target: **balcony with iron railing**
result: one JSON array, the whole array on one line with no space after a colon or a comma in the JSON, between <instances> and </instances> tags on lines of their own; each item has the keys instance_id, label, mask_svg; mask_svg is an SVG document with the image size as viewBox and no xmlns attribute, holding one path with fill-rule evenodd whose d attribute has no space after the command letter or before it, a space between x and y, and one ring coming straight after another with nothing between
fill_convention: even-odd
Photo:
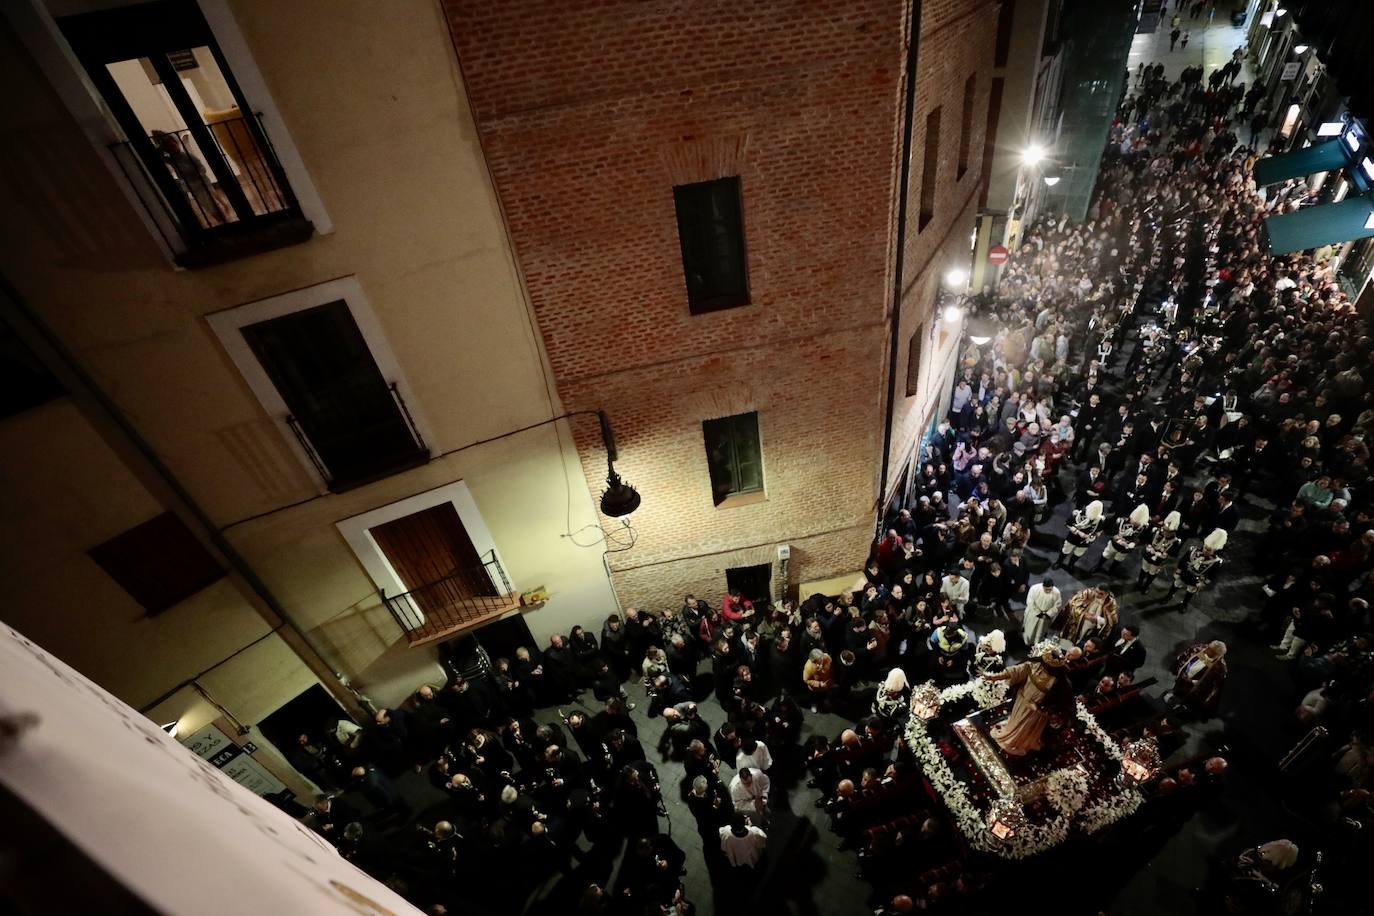
<instances>
[{"instance_id":1,"label":"balcony with iron railing","mask_svg":"<svg viewBox=\"0 0 1374 916\"><path fill-rule=\"evenodd\" d=\"M340 423L320 422L321 417L314 418L316 422L289 414L284 419L317 474L332 493L344 492L424 464L432 457L425 441L397 384L392 382L386 385L395 412L374 416L371 425L359 424L357 412L348 410L348 404L335 404L347 414Z\"/></svg>"},{"instance_id":2,"label":"balcony with iron railing","mask_svg":"<svg viewBox=\"0 0 1374 916\"><path fill-rule=\"evenodd\" d=\"M391 597L383 590L380 594L392 617L405 633L409 646L414 647L450 638L500 617L521 606L519 594L514 591L493 549L480 565L469 569L457 569L442 579Z\"/></svg>"},{"instance_id":3,"label":"balcony with iron railing","mask_svg":"<svg viewBox=\"0 0 1374 916\"><path fill-rule=\"evenodd\" d=\"M202 136L209 135L213 148L205 149L191 130L159 131L109 145L109 150L149 217L181 267L205 266L305 241L313 235L313 226L303 215L259 116L249 119L233 109L223 113L209 113Z\"/></svg>"}]
</instances>

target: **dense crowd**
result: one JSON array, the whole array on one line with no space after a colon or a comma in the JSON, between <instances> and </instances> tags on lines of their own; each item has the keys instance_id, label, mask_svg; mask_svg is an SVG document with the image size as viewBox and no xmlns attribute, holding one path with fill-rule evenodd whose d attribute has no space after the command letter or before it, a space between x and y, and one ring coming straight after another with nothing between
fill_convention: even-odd
<instances>
[{"instance_id":1,"label":"dense crowd","mask_svg":"<svg viewBox=\"0 0 1374 916\"><path fill-rule=\"evenodd\" d=\"M1003 671L1009 656L1052 639L1065 649L1073 691L1120 740L1151 734L1165 753L1182 746L1189 726L1225 708L1226 646L1217 640L1188 646L1165 664L1173 682L1153 691L1135 679L1146 658L1138 620L1122 620L1114 595L1133 590L1187 613L1194 596L1243 573L1231 541L1244 517L1269 516L1252 554L1265 580L1231 599L1260 608L1244 633L1268 640L1292 673L1294 722L1330 733L1298 800L1312 818L1352 840L1369 825L1374 769L1369 601L1374 599L1374 506L1366 441L1374 423L1369 331L1321 257L1267 255L1258 222L1310 197L1303 181L1259 192L1249 177L1258 151L1237 144L1258 100L1234 82L1240 61L1203 81L1200 67L1168 82L1159 66L1137 70L1115 121L1088 220L1044 219L1026 233L996 292L969 301L972 317L995 330L964 347L947 414L910 472L854 589L773 604L729 593L717 604L688 594L680 606L607 617L598 636L578 626L543 650L495 660L488 675L420 688L405 708L381 710L366 730L341 722L328 734L302 735L296 765L328 789L306 819L349 858L431 912L517 912L537 887L560 913L692 913L682 887L685 853L671 835L663 793L674 792L690 809L714 883L750 895L748 874L766 860L769 826L787 784L805 775L832 827L874 886L879 913L960 906L983 890L997 867L968 854L901 738L913 687L928 680L944 686ZM1171 830L1226 785L1227 759L1210 754L1170 761L1151 781L1140 830ZM1232 865L1232 877L1264 890L1299 867L1296 845L1257 845ZM445 802L413 835L379 831L414 816L393 781L411 767L424 771ZM686 771L681 786L663 786L640 733ZM853 723L834 735L807 734L807 715L835 711ZM1052 538L1053 569L1031 556L1035 539ZM647 700L636 716L625 683L641 682ZM701 706L712 693L721 713L713 722ZM364 818L352 801L361 796L376 813ZM1055 532L1068 502L1066 533ZM559 717L536 724L539 709Z\"/></svg>"}]
</instances>

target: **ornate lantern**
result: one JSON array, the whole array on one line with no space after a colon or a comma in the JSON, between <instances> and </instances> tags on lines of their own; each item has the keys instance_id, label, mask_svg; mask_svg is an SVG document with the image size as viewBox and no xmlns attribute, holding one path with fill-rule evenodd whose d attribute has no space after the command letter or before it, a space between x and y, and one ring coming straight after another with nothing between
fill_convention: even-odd
<instances>
[{"instance_id":1,"label":"ornate lantern","mask_svg":"<svg viewBox=\"0 0 1374 916\"><path fill-rule=\"evenodd\" d=\"M1137 784L1142 784L1152 778L1159 769L1162 762L1155 739L1146 737L1128 743L1124 749L1121 765L1123 777Z\"/></svg>"},{"instance_id":2,"label":"ornate lantern","mask_svg":"<svg viewBox=\"0 0 1374 916\"><path fill-rule=\"evenodd\" d=\"M911 697L911 712L924 722L935 718L940 713L940 692L933 682L929 681L913 689Z\"/></svg>"},{"instance_id":3,"label":"ornate lantern","mask_svg":"<svg viewBox=\"0 0 1374 916\"><path fill-rule=\"evenodd\" d=\"M1027 820L1021 804L1011 797L1002 797L992 802L987 815L987 829L996 839L1004 841L1010 839L1027 826Z\"/></svg>"}]
</instances>

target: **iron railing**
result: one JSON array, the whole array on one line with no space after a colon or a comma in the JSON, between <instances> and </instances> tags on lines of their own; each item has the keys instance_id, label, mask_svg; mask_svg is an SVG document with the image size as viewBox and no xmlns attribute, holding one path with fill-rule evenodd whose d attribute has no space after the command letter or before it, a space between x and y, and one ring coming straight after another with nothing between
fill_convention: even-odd
<instances>
[{"instance_id":1,"label":"iron railing","mask_svg":"<svg viewBox=\"0 0 1374 916\"><path fill-rule=\"evenodd\" d=\"M352 474L343 477L329 466L295 415L287 414L285 421L321 479L332 488L347 488L391 472L410 468L428 459L428 448L403 396L395 382L390 382L388 390L400 416L415 446L414 450L394 453L382 453L374 466L362 470L354 468Z\"/></svg>"},{"instance_id":2,"label":"iron railing","mask_svg":"<svg viewBox=\"0 0 1374 916\"><path fill-rule=\"evenodd\" d=\"M466 569L457 569L443 578L395 596L387 595L384 589L380 594L393 618L405 633L411 644L430 640L439 636L454 634L518 606L518 597L514 593L503 568L492 549L478 566Z\"/></svg>"},{"instance_id":3,"label":"iron railing","mask_svg":"<svg viewBox=\"0 0 1374 916\"><path fill-rule=\"evenodd\" d=\"M247 117L225 118L206 125L215 148L203 150L188 129L176 131L154 131L137 142L125 141L109 144L109 150L167 244L175 250L192 247L222 231L242 230L257 223L299 213L299 206L259 116L250 121ZM233 174L235 187L223 187L216 172ZM169 233L179 236L180 245Z\"/></svg>"}]
</instances>

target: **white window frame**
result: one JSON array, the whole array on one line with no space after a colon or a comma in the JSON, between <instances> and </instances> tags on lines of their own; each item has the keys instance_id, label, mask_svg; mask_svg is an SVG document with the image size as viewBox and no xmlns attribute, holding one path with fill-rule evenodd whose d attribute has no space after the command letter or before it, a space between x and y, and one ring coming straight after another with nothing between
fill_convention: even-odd
<instances>
[{"instance_id":1,"label":"white window frame","mask_svg":"<svg viewBox=\"0 0 1374 916\"><path fill-rule=\"evenodd\" d=\"M397 573L370 532L371 528L447 503L453 505L479 557L493 554L511 583L511 591L519 594L519 589L511 577L510 569L500 554L466 482L460 480L336 522L336 527L380 592L393 598L417 586L407 586ZM423 623L423 616L416 607L411 610ZM493 581L493 587L499 591L503 583Z\"/></svg>"},{"instance_id":2,"label":"white window frame","mask_svg":"<svg viewBox=\"0 0 1374 916\"><path fill-rule=\"evenodd\" d=\"M329 484L319 473L311 456L302 445L288 422L290 409L252 350L242 332L243 327L340 300L345 302L384 380L396 385L417 430L432 453L437 444L432 427L426 420L413 390L405 378L399 363L386 338L376 313L355 276L346 276L206 315L206 321L262 406L271 417L294 454L321 493L329 492Z\"/></svg>"},{"instance_id":3,"label":"white window frame","mask_svg":"<svg viewBox=\"0 0 1374 916\"><path fill-rule=\"evenodd\" d=\"M175 269L182 269L174 259L185 250L170 246L168 239L181 240L179 232L160 213L150 214L144 199L158 200L160 192L151 185L143 185L141 177L130 179L108 146L128 140L66 41L43 0L23 2L0 3L0 9L13 26L21 42L80 127L160 250ZM311 222L317 235L332 234L334 225L310 176L230 8L230 0L196 0L240 89L261 117L261 121L304 218ZM106 9L116 5L132 5L140 0L125 0L120 4L90 2L90 10Z\"/></svg>"}]
</instances>

